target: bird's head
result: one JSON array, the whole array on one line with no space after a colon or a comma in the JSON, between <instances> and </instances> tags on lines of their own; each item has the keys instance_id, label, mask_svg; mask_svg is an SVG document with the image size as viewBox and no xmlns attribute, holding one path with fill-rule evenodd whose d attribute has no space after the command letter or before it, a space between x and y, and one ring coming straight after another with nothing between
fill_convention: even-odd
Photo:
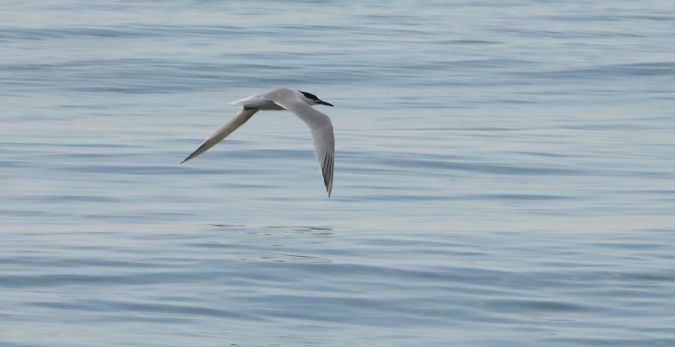
<instances>
[{"instance_id":1,"label":"bird's head","mask_svg":"<svg viewBox=\"0 0 675 347\"><path fill-rule=\"evenodd\" d=\"M319 104L320 105L324 105L333 107L334 105L327 102L321 100L315 95L307 92L299 91L302 95L302 97L305 102L310 105L315 105Z\"/></svg>"}]
</instances>

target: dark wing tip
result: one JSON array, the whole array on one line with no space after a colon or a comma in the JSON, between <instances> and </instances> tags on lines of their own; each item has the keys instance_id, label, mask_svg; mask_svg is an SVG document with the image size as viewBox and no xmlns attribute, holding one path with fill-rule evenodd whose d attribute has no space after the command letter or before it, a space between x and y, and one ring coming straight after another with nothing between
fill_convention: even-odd
<instances>
[{"instance_id":1,"label":"dark wing tip","mask_svg":"<svg viewBox=\"0 0 675 347\"><path fill-rule=\"evenodd\" d=\"M194 151L182 161L179 163L182 164L190 160L203 153L206 150L202 150L206 147L207 141L203 141L205 142L203 143Z\"/></svg>"},{"instance_id":2,"label":"dark wing tip","mask_svg":"<svg viewBox=\"0 0 675 347\"><path fill-rule=\"evenodd\" d=\"M331 153L327 152L324 158L322 166L322 174L327 193L329 198L330 198L332 191L333 182L334 162L334 157Z\"/></svg>"},{"instance_id":3,"label":"dark wing tip","mask_svg":"<svg viewBox=\"0 0 675 347\"><path fill-rule=\"evenodd\" d=\"M192 153L191 155L190 155L178 163L181 164L182 164L192 159L193 157Z\"/></svg>"}]
</instances>

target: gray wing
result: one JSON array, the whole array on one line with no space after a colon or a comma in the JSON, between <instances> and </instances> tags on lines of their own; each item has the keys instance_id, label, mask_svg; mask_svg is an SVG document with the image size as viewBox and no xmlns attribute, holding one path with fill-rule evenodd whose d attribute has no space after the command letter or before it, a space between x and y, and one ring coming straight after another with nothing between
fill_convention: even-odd
<instances>
[{"instance_id":1,"label":"gray wing","mask_svg":"<svg viewBox=\"0 0 675 347\"><path fill-rule=\"evenodd\" d=\"M211 135L192 153L181 162L181 164L200 155L221 141L251 118L257 111L257 109L246 109L242 108L235 117L232 118Z\"/></svg>"},{"instance_id":2,"label":"gray wing","mask_svg":"<svg viewBox=\"0 0 675 347\"><path fill-rule=\"evenodd\" d=\"M334 151L335 147L333 127L330 118L297 98L284 98L281 100L274 100L274 102L293 113L306 123L311 130L315 149L315 155L320 167L327 192L330 197L332 191L334 167Z\"/></svg>"}]
</instances>

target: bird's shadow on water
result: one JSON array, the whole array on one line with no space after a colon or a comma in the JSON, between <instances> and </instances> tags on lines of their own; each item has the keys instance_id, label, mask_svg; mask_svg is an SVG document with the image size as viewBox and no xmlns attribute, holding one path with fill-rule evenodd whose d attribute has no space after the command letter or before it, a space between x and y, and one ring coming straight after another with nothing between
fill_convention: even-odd
<instances>
[{"instance_id":1,"label":"bird's shadow on water","mask_svg":"<svg viewBox=\"0 0 675 347\"><path fill-rule=\"evenodd\" d=\"M209 224L213 231L217 231L220 235L195 245L199 247L228 249L230 255L239 261L256 262L297 263L301 262L328 263L333 262L321 250L329 248L334 241L333 226L284 226L280 225L264 226L256 226L233 224ZM221 232L227 232L228 237L224 238Z\"/></svg>"},{"instance_id":2,"label":"bird's shadow on water","mask_svg":"<svg viewBox=\"0 0 675 347\"><path fill-rule=\"evenodd\" d=\"M277 226L273 225L269 226L250 226L242 224L208 224L212 227L219 228L226 230L244 231L258 233L265 232L269 234L274 232L284 234L307 234L319 236L328 236L333 235L333 226L293 226L283 225Z\"/></svg>"}]
</instances>

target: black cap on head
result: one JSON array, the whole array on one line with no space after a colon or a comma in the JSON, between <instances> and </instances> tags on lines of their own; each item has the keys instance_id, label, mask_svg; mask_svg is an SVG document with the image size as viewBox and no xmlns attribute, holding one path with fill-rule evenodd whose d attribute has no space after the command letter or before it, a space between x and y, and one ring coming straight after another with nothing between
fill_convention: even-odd
<instances>
[{"instance_id":1,"label":"black cap on head","mask_svg":"<svg viewBox=\"0 0 675 347\"><path fill-rule=\"evenodd\" d=\"M300 91L304 96L312 100L319 100L317 96L313 94L307 92L301 91Z\"/></svg>"},{"instance_id":2,"label":"black cap on head","mask_svg":"<svg viewBox=\"0 0 675 347\"><path fill-rule=\"evenodd\" d=\"M323 105L330 106L334 106L334 105L327 102L321 100L315 95L311 93L300 91L299 92L301 93L307 98L311 100L312 100L318 104Z\"/></svg>"}]
</instances>

